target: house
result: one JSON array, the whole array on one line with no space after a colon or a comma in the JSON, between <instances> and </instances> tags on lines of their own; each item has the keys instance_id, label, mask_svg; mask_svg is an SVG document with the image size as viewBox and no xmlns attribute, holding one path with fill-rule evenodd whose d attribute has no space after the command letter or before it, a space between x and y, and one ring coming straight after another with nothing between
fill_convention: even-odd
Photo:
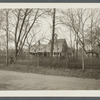
<instances>
[{"instance_id":1,"label":"house","mask_svg":"<svg viewBox=\"0 0 100 100\"><path fill-rule=\"evenodd\" d=\"M46 54L46 46L48 45L42 44L38 45L40 44L36 45L35 44L32 48L31 46L30 53L31 55L38 56L38 55L41 56L45 56Z\"/></svg>"},{"instance_id":2,"label":"house","mask_svg":"<svg viewBox=\"0 0 100 100\"><path fill-rule=\"evenodd\" d=\"M51 52L51 41L50 40L48 44L41 44L41 43L38 43L37 45L34 45L31 49L30 52L31 55L38 56L39 55L39 56L44 56L44 57L50 56L50 52ZM56 39L54 40L53 57L61 57L62 55L65 55L64 52L67 52L68 46L65 39ZM66 49L65 51L63 50ZM65 47L65 48L64 48ZM63 51L64 51L64 52ZM67 54L67 53L66 53Z\"/></svg>"},{"instance_id":3,"label":"house","mask_svg":"<svg viewBox=\"0 0 100 100\"><path fill-rule=\"evenodd\" d=\"M65 44L67 48L67 44L65 39L57 39L53 41L55 42L54 43L53 54L54 58L56 56L61 57L62 54L63 44ZM46 51L47 52L49 52L50 54L51 46L51 41L50 41L47 46Z\"/></svg>"}]
</instances>

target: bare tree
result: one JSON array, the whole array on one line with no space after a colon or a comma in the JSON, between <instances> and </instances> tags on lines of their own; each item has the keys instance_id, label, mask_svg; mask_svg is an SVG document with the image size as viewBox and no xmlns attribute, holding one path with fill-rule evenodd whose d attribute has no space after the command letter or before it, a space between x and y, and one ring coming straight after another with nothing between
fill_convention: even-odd
<instances>
[{"instance_id":1,"label":"bare tree","mask_svg":"<svg viewBox=\"0 0 100 100\"><path fill-rule=\"evenodd\" d=\"M62 13L64 13L66 17L65 17L64 21L61 20L63 23L64 24L68 27L71 27L72 31L76 34L76 39L77 41L75 42L80 41L77 43L76 44L77 50L78 48L78 43L82 48L82 67L83 71L85 67L84 66L84 53L88 53L87 52L85 48L85 44L84 39L86 34L86 30L90 27L87 26L87 22L88 23L91 16L90 10L88 9L69 9L65 12Z\"/></svg>"},{"instance_id":2,"label":"bare tree","mask_svg":"<svg viewBox=\"0 0 100 100\"><path fill-rule=\"evenodd\" d=\"M30 34L31 30L34 26L35 23L37 23L38 19L46 12L40 9L13 9L15 10L10 9L12 10L12 14L15 18L16 19L12 24L12 25L14 28L14 33L13 31L14 35L15 49L15 57L17 60L17 57L20 53L21 52L27 38L28 34Z\"/></svg>"}]
</instances>

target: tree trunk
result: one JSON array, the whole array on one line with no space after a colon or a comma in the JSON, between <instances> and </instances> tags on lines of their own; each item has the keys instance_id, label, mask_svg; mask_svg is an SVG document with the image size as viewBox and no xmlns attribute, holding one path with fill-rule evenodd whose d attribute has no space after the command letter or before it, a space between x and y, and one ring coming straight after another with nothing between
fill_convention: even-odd
<instances>
[{"instance_id":1,"label":"tree trunk","mask_svg":"<svg viewBox=\"0 0 100 100\"><path fill-rule=\"evenodd\" d=\"M86 69L85 68L85 64L84 53L85 44L84 43L84 33L82 29L82 37L83 41L82 50L82 70Z\"/></svg>"},{"instance_id":2,"label":"tree trunk","mask_svg":"<svg viewBox=\"0 0 100 100\"><path fill-rule=\"evenodd\" d=\"M17 51L18 53L16 42L15 44L15 63L17 60Z\"/></svg>"},{"instance_id":3,"label":"tree trunk","mask_svg":"<svg viewBox=\"0 0 100 100\"><path fill-rule=\"evenodd\" d=\"M84 49L82 47L82 70L86 69L85 68L84 61Z\"/></svg>"},{"instance_id":4,"label":"tree trunk","mask_svg":"<svg viewBox=\"0 0 100 100\"><path fill-rule=\"evenodd\" d=\"M76 50L77 54L76 52L76 58L78 58L78 37L76 35Z\"/></svg>"},{"instance_id":5,"label":"tree trunk","mask_svg":"<svg viewBox=\"0 0 100 100\"><path fill-rule=\"evenodd\" d=\"M54 43L54 39L55 27L55 17L56 9L54 7L53 12L53 26L52 35L51 48L51 67L52 65L53 53Z\"/></svg>"},{"instance_id":6,"label":"tree trunk","mask_svg":"<svg viewBox=\"0 0 100 100\"><path fill-rule=\"evenodd\" d=\"M6 54L6 63L8 66L8 9L6 12L6 38L7 40L6 51L7 49Z\"/></svg>"}]
</instances>

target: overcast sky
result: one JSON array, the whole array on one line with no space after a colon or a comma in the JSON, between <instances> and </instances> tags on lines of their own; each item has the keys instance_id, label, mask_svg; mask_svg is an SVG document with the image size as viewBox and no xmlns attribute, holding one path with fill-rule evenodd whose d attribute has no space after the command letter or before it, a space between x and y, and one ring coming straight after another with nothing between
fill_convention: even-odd
<instances>
[{"instance_id":1,"label":"overcast sky","mask_svg":"<svg viewBox=\"0 0 100 100\"><path fill-rule=\"evenodd\" d=\"M52 35L52 16L46 16L45 18L41 18L39 19L40 21L39 28L38 28L35 30L34 31L37 32L38 32L36 36L35 37L37 42L41 37L46 37L48 39L40 40L42 41L40 42L44 44L45 42L45 44L49 42L48 40L46 40L49 39L50 40ZM69 27L59 24L55 26L55 32L58 36L58 39L66 39L68 45L70 46L70 32L72 33L72 42L74 45L74 33L72 32L70 30ZM63 9L61 8L58 9L57 7L56 12L56 18L55 23L57 20L57 16L62 16L59 12L59 10ZM9 46L15 47L14 46L14 42L11 42ZM87 23L90 23L90 20L88 20L86 25L84 26L86 27L90 25ZM85 16L89 15L90 12L88 14L87 11L83 19L84 20L85 20ZM11 18L14 23L15 18L14 20L13 14ZM68 9L66 8L65 10L65 8L62 10L66 11ZM5 34L5 32L3 33L2 31L0 34ZM96 14L95 14L95 16L98 16ZM30 32L31 34L33 31ZM89 9L90 10L91 12L91 9ZM97 17L95 17L93 17L95 18ZM12 29L13 31L13 28ZM1 40L2 42L2 39ZM34 45L34 42L33 43Z\"/></svg>"}]
</instances>

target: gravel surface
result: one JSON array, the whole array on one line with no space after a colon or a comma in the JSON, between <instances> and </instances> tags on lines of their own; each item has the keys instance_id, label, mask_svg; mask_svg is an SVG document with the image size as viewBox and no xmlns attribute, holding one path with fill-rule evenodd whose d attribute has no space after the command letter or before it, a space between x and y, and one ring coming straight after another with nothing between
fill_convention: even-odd
<instances>
[{"instance_id":1,"label":"gravel surface","mask_svg":"<svg viewBox=\"0 0 100 100\"><path fill-rule=\"evenodd\" d=\"M25 73L10 71L6 71L0 70L0 90L100 90L100 78L99 80L91 79L76 78L72 77L55 76L45 75L37 74L29 73Z\"/></svg>"}]
</instances>

